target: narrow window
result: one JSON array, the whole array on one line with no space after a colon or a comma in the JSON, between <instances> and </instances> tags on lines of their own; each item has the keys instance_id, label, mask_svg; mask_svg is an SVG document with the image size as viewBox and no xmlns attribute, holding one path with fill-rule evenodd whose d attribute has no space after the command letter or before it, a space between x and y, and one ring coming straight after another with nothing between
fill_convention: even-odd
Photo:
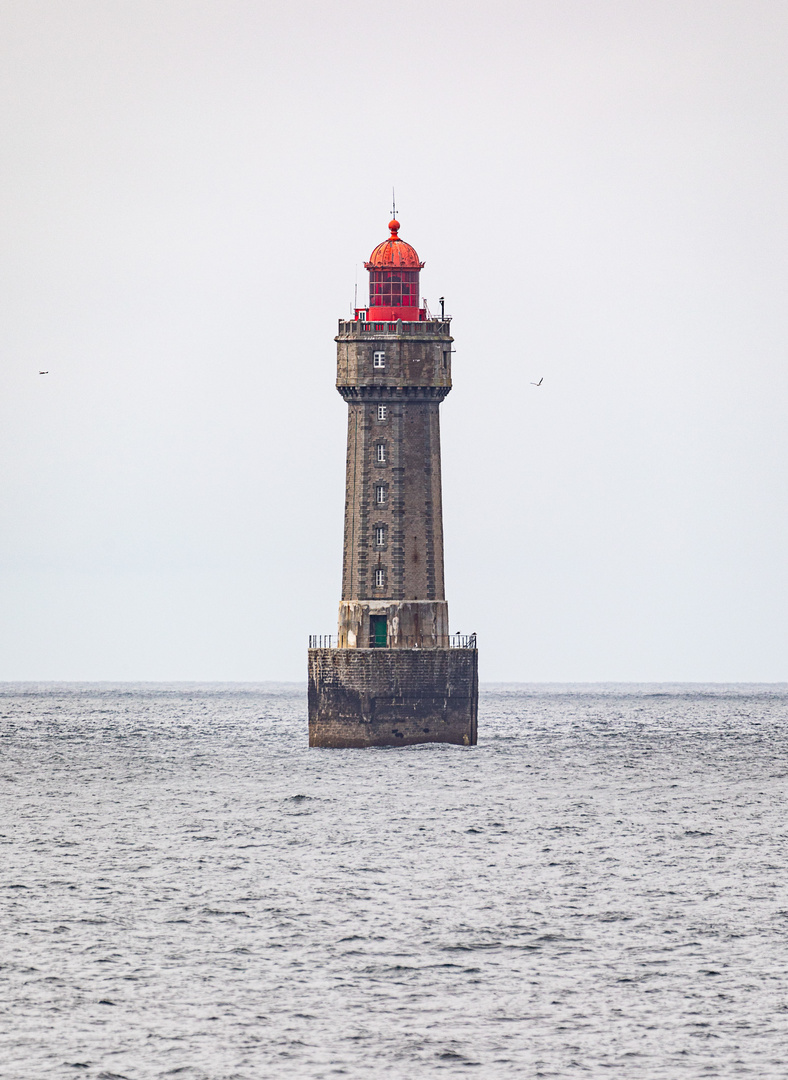
<instances>
[{"instance_id":1,"label":"narrow window","mask_svg":"<svg viewBox=\"0 0 788 1080\"><path fill-rule=\"evenodd\" d=\"M373 367L376 369L381 369L385 368L385 351L375 351L373 354Z\"/></svg>"},{"instance_id":2,"label":"narrow window","mask_svg":"<svg viewBox=\"0 0 788 1080\"><path fill-rule=\"evenodd\" d=\"M377 418L380 422L387 419L387 406L380 403L377 407Z\"/></svg>"},{"instance_id":3,"label":"narrow window","mask_svg":"<svg viewBox=\"0 0 788 1080\"><path fill-rule=\"evenodd\" d=\"M375 543L377 547L384 547L386 543L386 530L385 526L378 526L375 530Z\"/></svg>"},{"instance_id":4,"label":"narrow window","mask_svg":"<svg viewBox=\"0 0 788 1080\"><path fill-rule=\"evenodd\" d=\"M378 505L382 505L386 503L386 485L376 485L375 490L375 500Z\"/></svg>"},{"instance_id":5,"label":"narrow window","mask_svg":"<svg viewBox=\"0 0 788 1080\"><path fill-rule=\"evenodd\" d=\"M376 447L376 458L377 462L382 463L386 461L386 447L384 443L379 443Z\"/></svg>"},{"instance_id":6,"label":"narrow window","mask_svg":"<svg viewBox=\"0 0 788 1080\"><path fill-rule=\"evenodd\" d=\"M383 588L385 585L385 570L381 568L375 569L375 588Z\"/></svg>"}]
</instances>

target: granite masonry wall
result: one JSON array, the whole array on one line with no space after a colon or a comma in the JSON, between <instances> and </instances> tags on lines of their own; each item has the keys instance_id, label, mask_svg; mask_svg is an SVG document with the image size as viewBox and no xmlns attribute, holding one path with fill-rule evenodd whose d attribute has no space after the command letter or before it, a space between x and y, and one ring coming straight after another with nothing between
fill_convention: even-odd
<instances>
[{"instance_id":1,"label":"granite masonry wall","mask_svg":"<svg viewBox=\"0 0 788 1080\"><path fill-rule=\"evenodd\" d=\"M401 745L434 741L474 746L477 740L478 654L476 649L357 649L310 649L308 702L309 720L309 745L315 747L350 748Z\"/></svg>"},{"instance_id":2,"label":"granite masonry wall","mask_svg":"<svg viewBox=\"0 0 788 1080\"><path fill-rule=\"evenodd\" d=\"M344 601L390 601L445 602L444 584L439 405L451 389L451 336L448 321L434 320L410 323L399 320L393 323L340 322L337 338L337 388L348 404L347 469L342 595ZM408 633L420 646L447 645L428 630L434 619L429 617L425 641L411 628ZM358 646L368 646L368 634L351 619L348 625ZM349 644L343 636L344 628L340 625L340 645ZM390 632L390 645L399 636Z\"/></svg>"}]
</instances>

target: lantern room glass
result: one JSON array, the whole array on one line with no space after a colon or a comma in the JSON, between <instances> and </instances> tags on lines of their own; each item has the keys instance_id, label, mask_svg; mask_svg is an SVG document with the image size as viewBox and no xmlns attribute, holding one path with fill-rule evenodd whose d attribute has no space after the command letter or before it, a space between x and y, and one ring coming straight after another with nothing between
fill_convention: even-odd
<instances>
[{"instance_id":1,"label":"lantern room glass","mask_svg":"<svg viewBox=\"0 0 788 1080\"><path fill-rule=\"evenodd\" d=\"M418 307L419 299L419 271L379 270L371 270L369 286L369 306L390 308L403 307Z\"/></svg>"}]
</instances>

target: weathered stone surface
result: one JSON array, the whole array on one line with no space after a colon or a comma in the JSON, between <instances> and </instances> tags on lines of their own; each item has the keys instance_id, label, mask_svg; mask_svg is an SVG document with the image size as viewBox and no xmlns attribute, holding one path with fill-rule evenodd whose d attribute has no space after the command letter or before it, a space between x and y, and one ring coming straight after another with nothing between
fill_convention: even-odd
<instances>
[{"instance_id":1,"label":"weathered stone surface","mask_svg":"<svg viewBox=\"0 0 788 1080\"><path fill-rule=\"evenodd\" d=\"M371 616L385 616L387 629L387 647L411 649L415 646L422 648L449 648L448 604L443 601L344 600L339 605L338 636L338 648L372 647L370 624Z\"/></svg>"},{"instance_id":2,"label":"weathered stone surface","mask_svg":"<svg viewBox=\"0 0 788 1080\"><path fill-rule=\"evenodd\" d=\"M381 323L340 320L337 338L337 387L346 399L352 398L356 391L379 392L383 399L411 388L434 388L443 391L435 396L440 400L451 389L451 356L453 339L448 320L432 319L420 322ZM385 351L385 367L374 368L374 352Z\"/></svg>"},{"instance_id":3,"label":"weathered stone surface","mask_svg":"<svg viewBox=\"0 0 788 1080\"><path fill-rule=\"evenodd\" d=\"M439 405L451 388L451 338L448 321L433 320L417 323L370 324L357 321L341 322L337 343L337 388L348 403L346 499L342 597L344 601L445 601L444 584ZM448 617L445 613L426 619L424 641L415 631L415 643L428 647L448 644L441 636L448 633ZM363 620L357 626L347 625L360 647L369 644ZM344 633L340 617L340 646L354 647ZM400 637L390 621L388 637L390 644ZM376 355L384 366L376 368ZM405 636L414 637L412 626Z\"/></svg>"},{"instance_id":4,"label":"weathered stone surface","mask_svg":"<svg viewBox=\"0 0 788 1080\"><path fill-rule=\"evenodd\" d=\"M350 748L405 745L427 742L440 742L475 746L477 738L478 658L476 649L344 649L309 649L309 745L315 747Z\"/></svg>"},{"instance_id":5,"label":"weathered stone surface","mask_svg":"<svg viewBox=\"0 0 788 1080\"><path fill-rule=\"evenodd\" d=\"M338 649L309 649L309 745L323 747L398 746L424 742L476 744L478 681L476 648L450 648L449 621L444 582L439 406L451 389L452 338L449 319L376 321L340 320L337 338L337 388L348 405L348 430L342 596L339 612Z\"/></svg>"}]
</instances>

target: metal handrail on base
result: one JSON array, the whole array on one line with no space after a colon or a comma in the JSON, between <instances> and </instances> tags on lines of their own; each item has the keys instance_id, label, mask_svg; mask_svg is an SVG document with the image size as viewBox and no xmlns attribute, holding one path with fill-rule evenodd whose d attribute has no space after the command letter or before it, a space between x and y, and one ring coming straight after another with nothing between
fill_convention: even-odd
<instances>
[{"instance_id":1,"label":"metal handrail on base","mask_svg":"<svg viewBox=\"0 0 788 1080\"><path fill-rule=\"evenodd\" d=\"M467 634L456 633L448 635L448 647L454 649L477 649L477 637L476 633ZM338 647L338 641L335 635L309 635L309 649L330 649ZM368 647L405 649L422 648L429 648L415 639L399 638L396 645L376 646L372 645Z\"/></svg>"},{"instance_id":2,"label":"metal handrail on base","mask_svg":"<svg viewBox=\"0 0 788 1080\"><path fill-rule=\"evenodd\" d=\"M324 648L336 648L336 638L332 635L309 635L309 649Z\"/></svg>"}]
</instances>

